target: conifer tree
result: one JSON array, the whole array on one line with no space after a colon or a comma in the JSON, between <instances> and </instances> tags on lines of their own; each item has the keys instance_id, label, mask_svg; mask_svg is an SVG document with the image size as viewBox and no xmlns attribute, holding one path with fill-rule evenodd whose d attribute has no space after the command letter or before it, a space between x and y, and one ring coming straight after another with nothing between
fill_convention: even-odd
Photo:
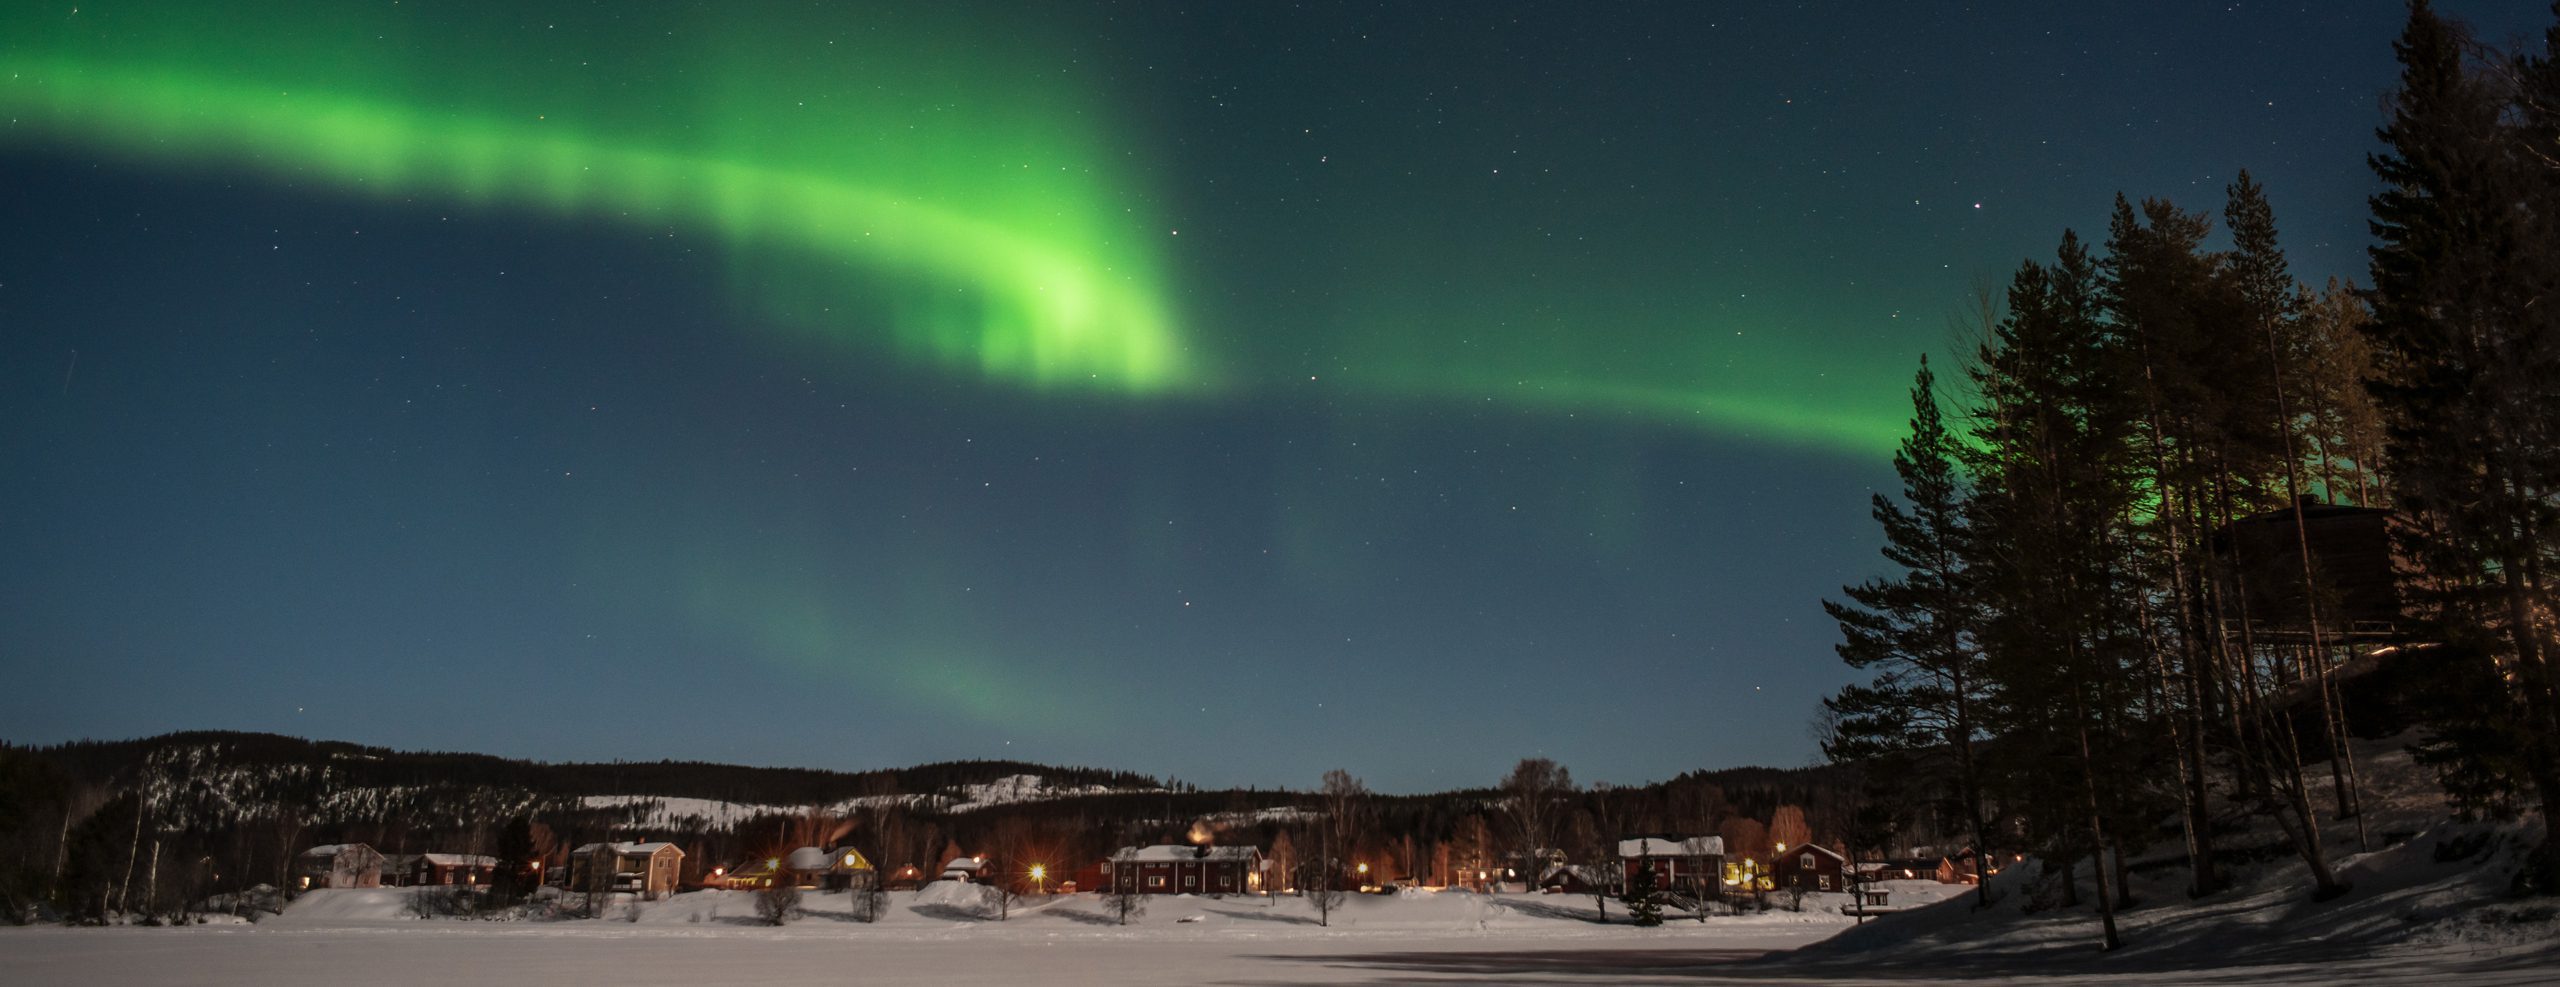
<instances>
[{"instance_id":1,"label":"conifer tree","mask_svg":"<svg viewBox=\"0 0 2560 987\"><path fill-rule=\"evenodd\" d=\"M1957 464L1957 447L1937 404L1935 378L1923 356L1912 387L1912 430L1894 455L1894 468L1903 481L1902 504L1880 493L1872 498L1871 514L1885 531L1884 554L1901 573L1842 589L1848 602L1823 601L1824 610L1840 625L1844 640L1835 648L1845 663L1875 675L1869 683L1849 686L1824 704L1838 718L1825 752L1835 762L1891 757L1945 783L1976 847L1989 843L1975 750L1991 695L1973 633L1980 614L1967 562L1969 552L1964 480ZM1980 905L1990 904L1988 887L1977 887Z\"/></svg>"},{"instance_id":2,"label":"conifer tree","mask_svg":"<svg viewBox=\"0 0 2560 987\"><path fill-rule=\"evenodd\" d=\"M2114 916L2123 884L2109 872L2115 847L2107 821L2133 776L2125 761L2139 746L2101 742L2128 733L2126 685L2139 681L2124 665L2138 643L2122 561L2123 523L2136 496L2129 468L2135 414L2115 370L2124 354L2100 314L2096 265L2075 235L2066 231L2053 265L2024 265L2011 286L2007 314L1984 345L1973 374L1985 405L1976 429L1973 570L1984 596L1986 616L1981 631L1986 671L2000 684L2017 777L2030 786L2017 794L2047 820L2071 819L2097 867L2103 946L2120 946Z\"/></svg>"},{"instance_id":3,"label":"conifer tree","mask_svg":"<svg viewBox=\"0 0 2560 987\"><path fill-rule=\"evenodd\" d=\"M2560 818L2560 636L2553 626L2560 555L2560 326L2551 214L2560 204L2546 151L2551 112L2534 104L2550 91L2550 59L2560 52L2560 34L2546 35L2546 48L2505 95L2465 67L2459 31L2418 1L2395 48L2403 69L2390 123L2379 132L2388 150L2369 159L2385 189L2373 199L2374 319L2367 325L2379 371L2373 390L2387 427L2391 483L2406 520L2396 548L2416 571L2403 593L2450 661L2468 663L2467 681L2502 684L2486 702L2443 711L2458 728L2435 735L2434 759L2464 764L2476 781L2495 779L2501 752L2463 745L2459 737L2500 737L2525 755L2515 761L2547 818ZM2523 883L2548 893L2560 893L2560 843L2547 836L2530 861ZM2506 120L2510 101L2521 124Z\"/></svg>"},{"instance_id":4,"label":"conifer tree","mask_svg":"<svg viewBox=\"0 0 2560 987\"><path fill-rule=\"evenodd\" d=\"M1649 851L1640 856L1627 875L1622 900L1630 916L1631 924L1641 927L1659 927L1663 922L1656 878Z\"/></svg>"}]
</instances>

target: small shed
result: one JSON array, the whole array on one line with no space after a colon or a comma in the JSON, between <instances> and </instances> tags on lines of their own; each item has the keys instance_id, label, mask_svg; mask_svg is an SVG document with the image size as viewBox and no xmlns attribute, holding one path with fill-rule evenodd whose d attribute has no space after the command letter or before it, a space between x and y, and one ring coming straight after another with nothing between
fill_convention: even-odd
<instances>
[{"instance_id":1,"label":"small shed","mask_svg":"<svg viewBox=\"0 0 2560 987\"><path fill-rule=\"evenodd\" d=\"M379 888L382 883L383 856L367 844L346 843L314 846L297 855L293 865L293 882L296 890L327 888Z\"/></svg>"},{"instance_id":2,"label":"small shed","mask_svg":"<svg viewBox=\"0 0 2560 987\"><path fill-rule=\"evenodd\" d=\"M1586 894L1598 894L1607 893L1604 880L1590 870L1577 865L1559 864L1551 867L1537 882L1538 888L1547 893Z\"/></svg>"}]
</instances>

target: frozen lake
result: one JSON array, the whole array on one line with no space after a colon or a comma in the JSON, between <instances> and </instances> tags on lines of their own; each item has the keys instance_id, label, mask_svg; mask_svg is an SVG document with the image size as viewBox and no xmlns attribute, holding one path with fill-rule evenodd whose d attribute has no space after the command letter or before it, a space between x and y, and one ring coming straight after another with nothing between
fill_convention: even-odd
<instances>
[{"instance_id":1,"label":"frozen lake","mask_svg":"<svg viewBox=\"0 0 2560 987\"><path fill-rule=\"evenodd\" d=\"M2075 983L2152 984L2312 984L2547 985L2560 981L2548 954L2446 951L2347 964L2208 965L2102 973L2092 969L2002 969L1999 964L1806 968L1745 961L1822 934L1816 929L1677 930L1661 937L1621 927L1614 936L1525 931L1462 936L1294 930L1275 936L1187 935L1184 929L1048 931L967 929L951 935L847 935L841 927L670 929L600 923L543 926L437 923L375 928L0 929L0 980L14 987L160 985L291 987L352 984L431 985L502 983L651 985L909 983L968 985L1389 984L1436 983L1596 984Z\"/></svg>"}]
</instances>

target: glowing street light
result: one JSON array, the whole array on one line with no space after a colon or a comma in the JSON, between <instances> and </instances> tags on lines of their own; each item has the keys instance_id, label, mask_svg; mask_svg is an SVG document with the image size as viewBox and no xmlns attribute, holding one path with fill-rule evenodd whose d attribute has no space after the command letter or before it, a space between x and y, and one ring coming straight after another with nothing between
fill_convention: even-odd
<instances>
[{"instance_id":1,"label":"glowing street light","mask_svg":"<svg viewBox=\"0 0 2560 987\"><path fill-rule=\"evenodd\" d=\"M1040 894L1045 895L1045 865L1035 864L1029 869L1029 874L1034 880Z\"/></svg>"}]
</instances>

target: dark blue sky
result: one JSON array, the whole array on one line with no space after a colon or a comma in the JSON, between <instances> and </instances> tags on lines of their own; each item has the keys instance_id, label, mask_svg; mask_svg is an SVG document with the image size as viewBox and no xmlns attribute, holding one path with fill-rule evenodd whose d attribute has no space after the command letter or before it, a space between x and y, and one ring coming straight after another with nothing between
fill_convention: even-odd
<instances>
[{"instance_id":1,"label":"dark blue sky","mask_svg":"<svg viewBox=\"0 0 2560 987\"><path fill-rule=\"evenodd\" d=\"M0 738L29 743L219 727L549 759L692 758L849 769L988 756L1112 766L1211 784L1304 785L1340 766L1391 792L1488 784L1520 756L1552 755L1584 778L1643 783L1697 767L1808 762L1815 702L1847 679L1816 601L1879 565L1866 508L1918 354L1951 355L1949 321L1975 287L2102 218L2115 191L2212 210L2239 167L2268 185L2299 277L2361 276L2370 150L2401 11L2383 4L1827 5L1211 5L976 6L920 28L853 7L811 13L648 5L454 8L392 40L417 63L396 86L324 45L371 14L281 38L231 37L184 56L200 80L428 98L450 73L598 73L571 105L592 112L587 136L664 150L720 123L724 99L757 126L723 137L720 161L823 167L837 140L752 100L858 95L875 77L781 55L706 86L677 27L715 16L744 32L816 38L832 28L933 64L899 113L837 118L882 128L863 181L970 210L941 171L979 145L1074 147L1096 192L1073 240L1044 227L1046 185L990 213L1094 248L1166 314L1189 377L1156 391L1008 378L977 342L909 344L919 313L976 291L970 258L924 246L820 257L602 194L566 204L351 177L327 150L254 145L226 120L161 132L45 117L68 66L159 66L202 9L107 3L11 15L0 47L0 573ZM2542 26L2533 4L2452 3L2494 41ZM876 163L930 116L939 158L903 172ZM99 87L87 112L145 118L143 98ZM1051 78L1074 109L1024 115Z\"/></svg>"}]
</instances>

